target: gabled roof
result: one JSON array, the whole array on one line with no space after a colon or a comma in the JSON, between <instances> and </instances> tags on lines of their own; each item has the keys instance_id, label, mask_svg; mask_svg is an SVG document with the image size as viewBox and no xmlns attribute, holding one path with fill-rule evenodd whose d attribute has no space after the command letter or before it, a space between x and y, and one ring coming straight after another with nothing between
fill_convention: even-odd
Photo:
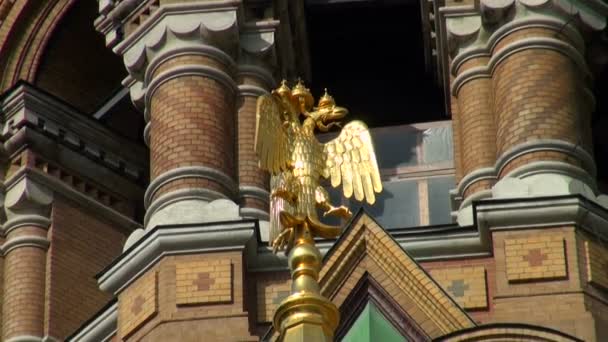
<instances>
[{"instance_id":1,"label":"gabled roof","mask_svg":"<svg viewBox=\"0 0 608 342\"><path fill-rule=\"evenodd\" d=\"M329 299L340 308L363 278L370 277L382 288L419 328L427 336L431 339L463 329L474 327L475 323L450 297L379 224L364 212L359 212L347 227L332 249L327 253L319 278L322 294Z\"/></svg>"}]
</instances>

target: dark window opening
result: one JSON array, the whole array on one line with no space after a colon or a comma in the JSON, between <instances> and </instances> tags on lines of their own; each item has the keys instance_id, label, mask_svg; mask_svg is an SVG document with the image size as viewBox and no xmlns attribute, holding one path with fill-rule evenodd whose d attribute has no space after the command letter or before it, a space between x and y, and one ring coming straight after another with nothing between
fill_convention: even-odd
<instances>
[{"instance_id":1,"label":"dark window opening","mask_svg":"<svg viewBox=\"0 0 608 342\"><path fill-rule=\"evenodd\" d=\"M446 120L442 91L433 78L425 69L421 18L418 1L345 1L341 2L323 1L308 1L306 9L308 35L311 57L312 80L311 89L316 99L323 94L323 88L327 88L338 104L346 107L351 111L350 119L361 119L372 127L442 120Z\"/></svg>"}]
</instances>

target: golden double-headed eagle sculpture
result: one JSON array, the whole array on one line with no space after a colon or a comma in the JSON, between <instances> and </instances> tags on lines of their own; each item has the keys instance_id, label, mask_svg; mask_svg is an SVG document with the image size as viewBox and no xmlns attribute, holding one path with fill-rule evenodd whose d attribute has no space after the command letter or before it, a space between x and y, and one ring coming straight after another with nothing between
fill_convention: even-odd
<instances>
[{"instance_id":1,"label":"golden double-headed eagle sculpture","mask_svg":"<svg viewBox=\"0 0 608 342\"><path fill-rule=\"evenodd\" d=\"M284 80L281 86L270 94L262 96L258 99L257 106L255 149L259 158L261 167L271 173L270 224L270 240L275 251L285 248L287 253L294 244L294 239L303 234L312 240L314 237L335 238L341 233L341 226L328 225L319 221L317 209L321 210L324 216L336 216L347 219L353 215L346 206L333 206L329 201L328 192L320 185L321 177L329 178L334 188L342 184L344 196L373 204L375 200L375 193L382 192L382 184L369 129L362 121L355 120L344 126L336 138L324 144L318 141L314 131L327 132L333 127L342 127L340 122L348 113L348 109L336 105L334 100L326 91L316 106L309 90L299 81L291 90ZM294 231L298 227L305 227L305 231L298 233Z\"/></svg>"}]
</instances>

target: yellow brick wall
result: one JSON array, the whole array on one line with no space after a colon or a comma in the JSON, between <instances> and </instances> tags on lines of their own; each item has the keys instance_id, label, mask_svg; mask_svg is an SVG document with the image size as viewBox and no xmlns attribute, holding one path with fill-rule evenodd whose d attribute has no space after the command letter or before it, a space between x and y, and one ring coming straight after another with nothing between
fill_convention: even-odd
<instances>
[{"instance_id":1,"label":"yellow brick wall","mask_svg":"<svg viewBox=\"0 0 608 342\"><path fill-rule=\"evenodd\" d=\"M229 259L221 260L204 260L180 263L176 264L176 302L178 305L183 304L196 304L209 303L230 302L232 299L232 266Z\"/></svg>"},{"instance_id":2,"label":"yellow brick wall","mask_svg":"<svg viewBox=\"0 0 608 342\"><path fill-rule=\"evenodd\" d=\"M290 293L291 287L291 280L288 273L287 275L261 278L257 283L257 308L258 322L272 322L273 314L283 299L287 297Z\"/></svg>"},{"instance_id":3,"label":"yellow brick wall","mask_svg":"<svg viewBox=\"0 0 608 342\"><path fill-rule=\"evenodd\" d=\"M157 292L157 272L148 272L136 281L130 286L119 296L118 307L118 325L119 335L124 338L126 336L156 314L158 309Z\"/></svg>"},{"instance_id":4,"label":"yellow brick wall","mask_svg":"<svg viewBox=\"0 0 608 342\"><path fill-rule=\"evenodd\" d=\"M506 271L509 282L514 282L527 280L548 279L563 278L567 276L566 260L565 253L565 242L562 234L545 234L540 236L530 236L519 238L505 239L504 244L506 260Z\"/></svg>"},{"instance_id":5,"label":"yellow brick wall","mask_svg":"<svg viewBox=\"0 0 608 342\"><path fill-rule=\"evenodd\" d=\"M603 247L596 243L591 241L584 241L585 253L585 258L587 274L587 281L596 286L606 289L608 289L608 252Z\"/></svg>"},{"instance_id":6,"label":"yellow brick wall","mask_svg":"<svg viewBox=\"0 0 608 342\"><path fill-rule=\"evenodd\" d=\"M484 309L488 307L486 276L486 272L484 266L466 266L462 267L452 267L440 269L433 269L429 271L432 278L464 309Z\"/></svg>"}]
</instances>

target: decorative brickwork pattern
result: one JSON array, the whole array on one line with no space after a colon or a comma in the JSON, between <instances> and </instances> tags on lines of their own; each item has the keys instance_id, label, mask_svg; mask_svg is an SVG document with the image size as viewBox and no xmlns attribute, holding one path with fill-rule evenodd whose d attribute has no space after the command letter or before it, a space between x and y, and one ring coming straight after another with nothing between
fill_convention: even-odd
<instances>
[{"instance_id":1,"label":"decorative brickwork pattern","mask_svg":"<svg viewBox=\"0 0 608 342\"><path fill-rule=\"evenodd\" d=\"M567 272L565 252L565 242L562 235L546 234L545 235L511 239L505 239L505 248L507 277L510 282L516 281L563 278L567 276Z\"/></svg>"},{"instance_id":2,"label":"decorative brickwork pattern","mask_svg":"<svg viewBox=\"0 0 608 342\"><path fill-rule=\"evenodd\" d=\"M605 248L594 242L589 241L585 241L585 254L587 273L587 281L596 286L608 289L608 254Z\"/></svg>"},{"instance_id":3,"label":"decorative brickwork pattern","mask_svg":"<svg viewBox=\"0 0 608 342\"><path fill-rule=\"evenodd\" d=\"M291 279L276 279L265 279L258 282L257 287L257 304L258 322L272 322L273 316L280 303L290 294L291 286Z\"/></svg>"},{"instance_id":4,"label":"decorative brickwork pattern","mask_svg":"<svg viewBox=\"0 0 608 342\"><path fill-rule=\"evenodd\" d=\"M158 310L157 289L157 272L148 272L132 284L119 297L118 319L119 325L119 335L124 338L156 314Z\"/></svg>"},{"instance_id":5,"label":"decorative brickwork pattern","mask_svg":"<svg viewBox=\"0 0 608 342\"><path fill-rule=\"evenodd\" d=\"M443 287L459 305L465 309L485 309L488 305L486 285L486 274L484 266L465 267L454 267L442 269L436 269L430 270L431 277Z\"/></svg>"},{"instance_id":6,"label":"decorative brickwork pattern","mask_svg":"<svg viewBox=\"0 0 608 342\"><path fill-rule=\"evenodd\" d=\"M221 260L205 260L190 262L176 264L176 302L178 305L183 304L199 304L228 302L232 301L232 267L230 260L225 259Z\"/></svg>"}]
</instances>

